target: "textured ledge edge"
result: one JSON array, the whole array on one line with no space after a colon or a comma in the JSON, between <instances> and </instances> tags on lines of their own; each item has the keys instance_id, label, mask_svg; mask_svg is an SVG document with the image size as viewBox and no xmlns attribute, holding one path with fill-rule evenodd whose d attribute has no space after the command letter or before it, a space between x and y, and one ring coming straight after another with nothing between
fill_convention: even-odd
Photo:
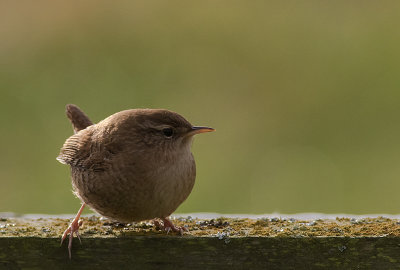
<instances>
[{"instance_id":1,"label":"textured ledge edge","mask_svg":"<svg viewBox=\"0 0 400 270\"><path fill-rule=\"evenodd\" d=\"M81 235L82 245L76 239L73 243L72 260L69 260L66 244L60 247L60 236L70 220L58 217L33 219L25 218L0 218L0 269L42 268L64 268L85 269L91 268L116 269L136 268L141 269L175 269L179 268L210 269L241 269L245 268L292 269L365 269L400 268L400 226L398 220L381 217L377 218L348 218L301 220L290 218L264 217L256 219L223 218L201 219L190 217L179 217L174 220L181 226L188 225L190 232L182 236L171 234L158 230L149 222L125 225L108 221L95 216L83 218L84 224Z\"/></svg>"}]
</instances>

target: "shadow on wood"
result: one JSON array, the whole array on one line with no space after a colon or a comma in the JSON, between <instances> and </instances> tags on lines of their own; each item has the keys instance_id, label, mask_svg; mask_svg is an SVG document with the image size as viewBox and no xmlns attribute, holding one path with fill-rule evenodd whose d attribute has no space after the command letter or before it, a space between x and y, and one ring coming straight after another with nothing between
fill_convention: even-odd
<instances>
[{"instance_id":1,"label":"shadow on wood","mask_svg":"<svg viewBox=\"0 0 400 270\"><path fill-rule=\"evenodd\" d=\"M0 269L23 269L27 268L50 269L72 268L77 269L219 269L227 268L232 269L364 269L397 269L400 265L400 238L309 238L271 237L257 238L252 237L244 238L233 238L228 241L205 237L187 237L140 236L136 237L108 238L99 239L93 238L84 239L82 247L77 240L73 246L73 258L69 260L65 247L59 247L59 238L24 238L16 237L0 239Z\"/></svg>"}]
</instances>

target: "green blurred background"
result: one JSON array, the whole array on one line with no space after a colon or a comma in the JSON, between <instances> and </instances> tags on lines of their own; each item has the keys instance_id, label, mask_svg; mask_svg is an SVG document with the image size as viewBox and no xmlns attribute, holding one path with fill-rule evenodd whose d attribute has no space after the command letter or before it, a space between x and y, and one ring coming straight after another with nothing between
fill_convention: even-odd
<instances>
[{"instance_id":1,"label":"green blurred background","mask_svg":"<svg viewBox=\"0 0 400 270\"><path fill-rule=\"evenodd\" d=\"M400 46L400 1L350 1L53 1L1 1L0 6L0 115L1 125L0 186L0 212L61 214L76 213L80 203L72 194L68 167L54 160L65 139L73 133L64 111L66 103L76 103L96 122L113 113L128 108L167 108L180 113L194 124L212 126L218 131L196 137L193 147L198 169L197 181L191 196L176 212L265 213L278 212L285 213L312 212L366 214L371 213L400 213Z\"/></svg>"}]
</instances>

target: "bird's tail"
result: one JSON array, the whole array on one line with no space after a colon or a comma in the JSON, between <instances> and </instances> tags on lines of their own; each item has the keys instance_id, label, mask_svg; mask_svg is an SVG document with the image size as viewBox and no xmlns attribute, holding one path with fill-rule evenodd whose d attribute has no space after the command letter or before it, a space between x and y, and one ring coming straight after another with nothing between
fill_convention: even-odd
<instances>
[{"instance_id":1,"label":"bird's tail","mask_svg":"<svg viewBox=\"0 0 400 270\"><path fill-rule=\"evenodd\" d=\"M93 124L92 122L86 114L77 106L72 104L68 104L67 106L66 104L66 113L72 124L75 133Z\"/></svg>"}]
</instances>

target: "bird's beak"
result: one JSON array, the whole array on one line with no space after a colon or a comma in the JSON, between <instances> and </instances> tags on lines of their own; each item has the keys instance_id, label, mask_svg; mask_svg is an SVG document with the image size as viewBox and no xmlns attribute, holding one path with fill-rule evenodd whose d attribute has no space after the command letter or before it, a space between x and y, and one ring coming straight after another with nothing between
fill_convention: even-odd
<instances>
[{"instance_id":1,"label":"bird's beak","mask_svg":"<svg viewBox=\"0 0 400 270\"><path fill-rule=\"evenodd\" d=\"M214 131L216 130L210 127L198 126L194 126L190 129L192 130L189 130L188 135L190 136L201 133L210 132Z\"/></svg>"}]
</instances>

